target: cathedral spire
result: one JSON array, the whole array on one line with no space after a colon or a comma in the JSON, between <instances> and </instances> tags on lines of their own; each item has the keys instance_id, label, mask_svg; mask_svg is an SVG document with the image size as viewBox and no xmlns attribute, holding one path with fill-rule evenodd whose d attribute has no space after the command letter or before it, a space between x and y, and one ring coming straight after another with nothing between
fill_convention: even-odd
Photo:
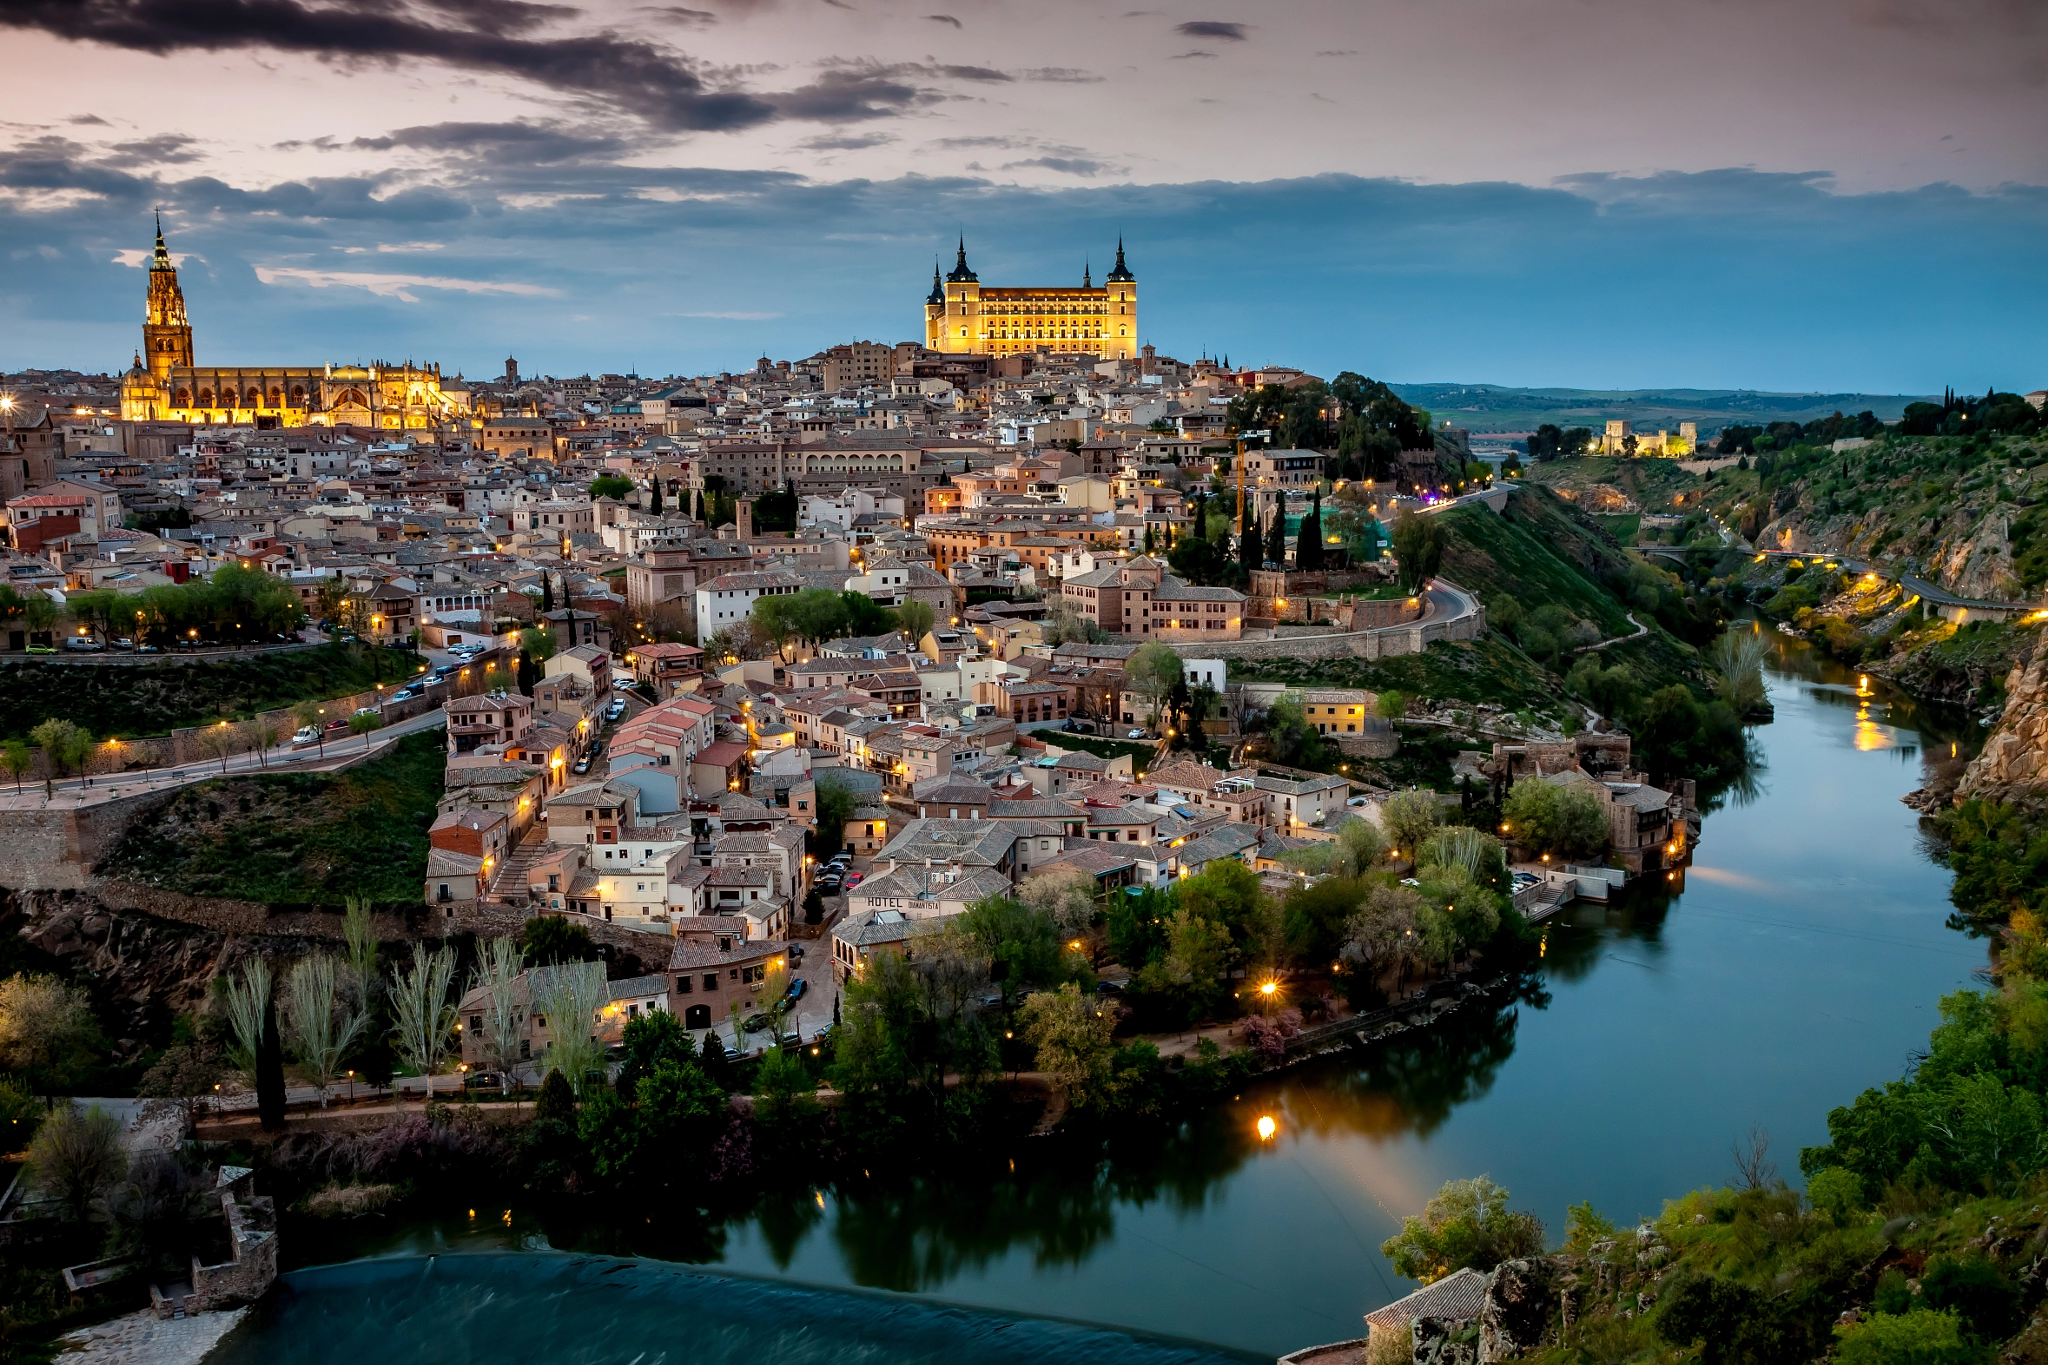
<instances>
[{"instance_id":1,"label":"cathedral spire","mask_svg":"<svg viewBox=\"0 0 2048 1365\"><path fill-rule=\"evenodd\" d=\"M161 223L161 214L159 209L155 215L155 227L156 231L152 266L152 270L168 270L174 268L166 246Z\"/></svg>"},{"instance_id":2,"label":"cathedral spire","mask_svg":"<svg viewBox=\"0 0 2048 1365\"><path fill-rule=\"evenodd\" d=\"M931 291L927 299L927 303L933 305L944 305L944 293L939 263L935 257L933 280Z\"/></svg>"},{"instance_id":3,"label":"cathedral spire","mask_svg":"<svg viewBox=\"0 0 2048 1365\"><path fill-rule=\"evenodd\" d=\"M1084 276L1082 288L1087 289L1092 288L1091 271L1091 264L1084 257Z\"/></svg>"}]
</instances>

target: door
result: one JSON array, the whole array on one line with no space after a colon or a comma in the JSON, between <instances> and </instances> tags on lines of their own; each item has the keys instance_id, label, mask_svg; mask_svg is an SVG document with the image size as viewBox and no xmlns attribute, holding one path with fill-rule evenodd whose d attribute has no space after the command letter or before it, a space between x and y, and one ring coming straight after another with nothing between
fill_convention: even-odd
<instances>
[{"instance_id":1,"label":"door","mask_svg":"<svg viewBox=\"0 0 2048 1365\"><path fill-rule=\"evenodd\" d=\"M685 1007L685 1027L692 1030L711 1028L711 1011L707 1005L698 1004Z\"/></svg>"}]
</instances>

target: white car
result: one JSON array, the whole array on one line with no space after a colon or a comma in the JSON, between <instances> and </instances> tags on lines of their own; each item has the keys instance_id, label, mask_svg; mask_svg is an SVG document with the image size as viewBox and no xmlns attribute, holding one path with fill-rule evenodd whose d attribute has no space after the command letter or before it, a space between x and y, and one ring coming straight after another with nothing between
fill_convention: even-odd
<instances>
[{"instance_id":1,"label":"white car","mask_svg":"<svg viewBox=\"0 0 2048 1365\"><path fill-rule=\"evenodd\" d=\"M1128 731L1126 738L1133 740L1143 739L1146 736L1144 730L1135 728Z\"/></svg>"},{"instance_id":2,"label":"white car","mask_svg":"<svg viewBox=\"0 0 2048 1365\"><path fill-rule=\"evenodd\" d=\"M300 729L294 733L291 742L293 748L309 747L320 742L320 730L309 726Z\"/></svg>"}]
</instances>

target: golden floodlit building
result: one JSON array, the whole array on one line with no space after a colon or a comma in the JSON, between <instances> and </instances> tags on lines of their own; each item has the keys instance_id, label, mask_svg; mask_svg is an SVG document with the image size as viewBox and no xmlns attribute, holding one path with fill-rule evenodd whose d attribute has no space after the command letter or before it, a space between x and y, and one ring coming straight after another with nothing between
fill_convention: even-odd
<instances>
[{"instance_id":1,"label":"golden floodlit building","mask_svg":"<svg viewBox=\"0 0 2048 1365\"><path fill-rule=\"evenodd\" d=\"M926 347L942 353L1004 356L1045 352L1092 355L1102 359L1136 359L1139 353L1135 277L1126 266L1123 245L1119 238L1115 263L1101 286L1094 286L1086 269L1081 287L998 287L981 285L966 260L962 238L955 268L942 278L935 265L932 288L926 302Z\"/></svg>"},{"instance_id":2,"label":"golden floodlit building","mask_svg":"<svg viewBox=\"0 0 2048 1365\"><path fill-rule=\"evenodd\" d=\"M362 365L197 367L185 301L159 222L149 277L143 344L121 384L122 419L130 421L175 421L267 427L338 425L406 430L436 429L453 424L467 425L470 412L469 392L459 380L445 384L438 365Z\"/></svg>"}]
</instances>

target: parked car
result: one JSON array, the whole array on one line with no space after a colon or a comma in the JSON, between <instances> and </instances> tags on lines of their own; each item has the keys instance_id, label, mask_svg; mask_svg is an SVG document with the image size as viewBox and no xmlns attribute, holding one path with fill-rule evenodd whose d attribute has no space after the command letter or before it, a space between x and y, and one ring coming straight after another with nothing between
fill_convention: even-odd
<instances>
[{"instance_id":1,"label":"parked car","mask_svg":"<svg viewBox=\"0 0 2048 1365\"><path fill-rule=\"evenodd\" d=\"M791 1031L782 1034L777 1041L778 1046L786 1053L800 1048L802 1039L798 1033Z\"/></svg>"},{"instance_id":2,"label":"parked car","mask_svg":"<svg viewBox=\"0 0 2048 1365\"><path fill-rule=\"evenodd\" d=\"M144 643L136 646L136 653L147 653L151 654L161 652L161 647L153 644Z\"/></svg>"},{"instance_id":3,"label":"parked car","mask_svg":"<svg viewBox=\"0 0 2048 1365\"><path fill-rule=\"evenodd\" d=\"M848 851L842 850L832 856L828 865L843 868L850 864L852 860L852 854Z\"/></svg>"},{"instance_id":4,"label":"parked car","mask_svg":"<svg viewBox=\"0 0 2048 1365\"><path fill-rule=\"evenodd\" d=\"M851 872L845 879L844 885L849 891L859 885L864 879L864 874L857 872Z\"/></svg>"},{"instance_id":5,"label":"parked car","mask_svg":"<svg viewBox=\"0 0 2048 1365\"><path fill-rule=\"evenodd\" d=\"M347 729L347 721L342 719L336 719L326 723L324 729L329 732Z\"/></svg>"},{"instance_id":6,"label":"parked car","mask_svg":"<svg viewBox=\"0 0 2048 1365\"><path fill-rule=\"evenodd\" d=\"M786 993L786 998L793 1003L801 999L806 993L808 989L808 981L802 978L796 978L791 983Z\"/></svg>"},{"instance_id":7,"label":"parked car","mask_svg":"<svg viewBox=\"0 0 2048 1365\"><path fill-rule=\"evenodd\" d=\"M580 775L588 773L592 762L591 757L587 755L578 759L572 767L574 773Z\"/></svg>"},{"instance_id":8,"label":"parked car","mask_svg":"<svg viewBox=\"0 0 2048 1365\"><path fill-rule=\"evenodd\" d=\"M80 635L67 637L65 643L66 649L77 652L96 652L104 649L104 645L98 640L89 636Z\"/></svg>"},{"instance_id":9,"label":"parked car","mask_svg":"<svg viewBox=\"0 0 2048 1365\"><path fill-rule=\"evenodd\" d=\"M487 1071L465 1073L464 1083L465 1089L471 1090L490 1089L503 1089L504 1082L499 1073Z\"/></svg>"},{"instance_id":10,"label":"parked car","mask_svg":"<svg viewBox=\"0 0 2048 1365\"><path fill-rule=\"evenodd\" d=\"M828 876L820 878L816 884L816 888L822 896L834 896L840 894L842 890L842 884L837 877Z\"/></svg>"},{"instance_id":11,"label":"parked car","mask_svg":"<svg viewBox=\"0 0 2048 1365\"><path fill-rule=\"evenodd\" d=\"M33 655L53 655L58 652L54 646L31 644L26 647L26 653Z\"/></svg>"},{"instance_id":12,"label":"parked car","mask_svg":"<svg viewBox=\"0 0 2048 1365\"><path fill-rule=\"evenodd\" d=\"M801 945L792 944L788 950L787 955L792 962L801 963L804 955L804 951Z\"/></svg>"},{"instance_id":13,"label":"parked car","mask_svg":"<svg viewBox=\"0 0 2048 1365\"><path fill-rule=\"evenodd\" d=\"M1143 739L1145 735L1144 729L1134 728L1127 732L1126 738L1133 740Z\"/></svg>"},{"instance_id":14,"label":"parked car","mask_svg":"<svg viewBox=\"0 0 2048 1365\"><path fill-rule=\"evenodd\" d=\"M746 1017L742 1026L745 1032L750 1033L760 1032L768 1027L771 1021L766 1013L756 1013Z\"/></svg>"},{"instance_id":15,"label":"parked car","mask_svg":"<svg viewBox=\"0 0 2048 1365\"><path fill-rule=\"evenodd\" d=\"M308 726L300 729L294 733L291 742L293 748L300 748L314 745L320 742L321 733L316 727Z\"/></svg>"},{"instance_id":16,"label":"parked car","mask_svg":"<svg viewBox=\"0 0 2048 1365\"><path fill-rule=\"evenodd\" d=\"M109 641L110 647L119 650L132 650L136 647L134 640L127 637L121 637Z\"/></svg>"},{"instance_id":17,"label":"parked car","mask_svg":"<svg viewBox=\"0 0 2048 1365\"><path fill-rule=\"evenodd\" d=\"M353 714L358 715L378 716L382 714L378 707L360 707L355 710Z\"/></svg>"}]
</instances>

